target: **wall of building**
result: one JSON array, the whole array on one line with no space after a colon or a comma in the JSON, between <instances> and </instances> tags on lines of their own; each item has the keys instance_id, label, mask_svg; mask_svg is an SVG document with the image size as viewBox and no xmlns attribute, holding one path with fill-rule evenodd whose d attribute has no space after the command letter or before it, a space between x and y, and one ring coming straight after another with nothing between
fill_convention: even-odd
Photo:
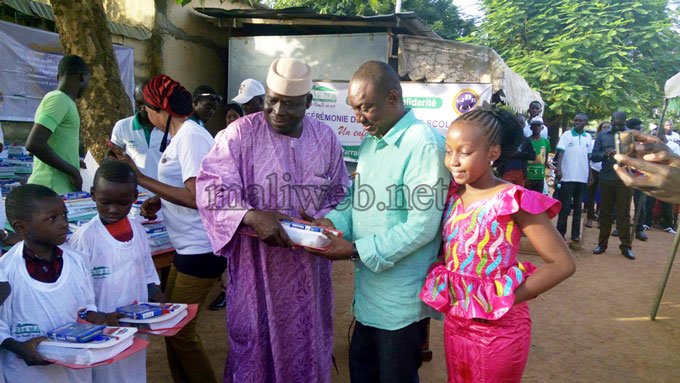
<instances>
[{"instance_id":1,"label":"wall of building","mask_svg":"<svg viewBox=\"0 0 680 383\"><path fill-rule=\"evenodd\" d=\"M227 50L230 36L227 29L214 26L207 18L193 9L200 6L199 0L195 0L188 5L183 7L174 0L156 0L156 21L154 35L160 38L159 44L161 61L160 70L181 83L191 92L200 85L208 85L214 88L219 94L228 99L236 96L226 94L227 84ZM252 9L246 2L211 0L205 0L204 7L231 9ZM223 109L219 108L216 114L207 125L208 130L214 133L225 126Z\"/></svg>"}]
</instances>

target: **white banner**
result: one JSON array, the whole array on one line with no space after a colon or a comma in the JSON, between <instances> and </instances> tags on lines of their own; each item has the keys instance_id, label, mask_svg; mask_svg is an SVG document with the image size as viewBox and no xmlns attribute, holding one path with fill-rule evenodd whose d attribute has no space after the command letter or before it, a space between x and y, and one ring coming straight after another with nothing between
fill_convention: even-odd
<instances>
[{"instance_id":1,"label":"white banner","mask_svg":"<svg viewBox=\"0 0 680 383\"><path fill-rule=\"evenodd\" d=\"M459 116L474 109L484 101L490 102L492 94L492 84L452 84L430 83L402 83L403 96L406 107L412 108L417 118L431 125L444 135L450 124ZM307 115L317 119L329 125L337 134L343 147L345 161L356 161L358 157L358 147L366 134L361 124L357 122L353 111L347 102L347 94L348 82L324 82L316 81L312 90L314 99L313 104L307 111Z\"/></svg>"},{"instance_id":2,"label":"white banner","mask_svg":"<svg viewBox=\"0 0 680 383\"><path fill-rule=\"evenodd\" d=\"M58 34L2 21L0 23L0 120L33 122L34 114L41 100L46 93L57 88L57 71L58 63L63 56ZM118 61L121 78L126 91L132 102L134 89L134 49L129 47L114 45L114 50Z\"/></svg>"}]
</instances>

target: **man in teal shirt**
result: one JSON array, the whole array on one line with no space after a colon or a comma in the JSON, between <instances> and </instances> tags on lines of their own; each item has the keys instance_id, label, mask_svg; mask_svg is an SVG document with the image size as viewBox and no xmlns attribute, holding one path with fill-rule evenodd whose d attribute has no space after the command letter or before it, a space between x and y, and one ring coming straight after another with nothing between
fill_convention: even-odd
<instances>
[{"instance_id":1,"label":"man in teal shirt","mask_svg":"<svg viewBox=\"0 0 680 383\"><path fill-rule=\"evenodd\" d=\"M35 156L32 173L27 182L46 186L60 194L82 190L82 179L80 173L79 141L80 125L80 120L75 100L83 95L87 87L89 79L89 69L81 57L73 55L67 55L62 58L58 66L58 88L46 94L36 111L34 124L26 141L26 149Z\"/></svg>"},{"instance_id":2,"label":"man in teal shirt","mask_svg":"<svg viewBox=\"0 0 680 383\"><path fill-rule=\"evenodd\" d=\"M425 342L429 318L438 315L418 299L428 267L436 258L441 242L440 226L450 175L444 165L445 147L444 138L430 126L417 119L412 111L404 107L401 86L396 72L385 63L372 61L362 65L353 76L348 88L348 98L357 118L368 134L360 146L356 178L345 200L325 217L314 222L334 227L344 232L343 239L331 236L330 248L315 254L334 260L351 259L355 264L355 293L354 306L357 323L350 346L350 374L352 382L416 382L421 361L421 348Z\"/></svg>"}]
</instances>

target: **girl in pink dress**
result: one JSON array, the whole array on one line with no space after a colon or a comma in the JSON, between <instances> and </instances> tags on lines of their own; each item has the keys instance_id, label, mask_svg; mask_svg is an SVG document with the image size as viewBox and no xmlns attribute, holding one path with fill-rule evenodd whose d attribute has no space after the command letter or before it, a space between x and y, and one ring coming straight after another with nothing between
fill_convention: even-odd
<instances>
[{"instance_id":1,"label":"girl in pink dress","mask_svg":"<svg viewBox=\"0 0 680 383\"><path fill-rule=\"evenodd\" d=\"M446 314L444 335L448 377L448 382L500 383L520 382L529 351L531 332L531 319L526 301L551 288L570 276L576 269L566 244L550 221L560 210L560 203L556 200L496 178L491 167L504 154L508 154L517 149L523 132L512 114L486 104L476 110L463 115L450 125L446 138L446 165L453 177L447 198L447 205L443 222L443 244L440 258L429 271L420 297L425 303ZM529 263L519 263L516 259L522 233L526 235L545 263L538 268Z\"/></svg>"}]
</instances>

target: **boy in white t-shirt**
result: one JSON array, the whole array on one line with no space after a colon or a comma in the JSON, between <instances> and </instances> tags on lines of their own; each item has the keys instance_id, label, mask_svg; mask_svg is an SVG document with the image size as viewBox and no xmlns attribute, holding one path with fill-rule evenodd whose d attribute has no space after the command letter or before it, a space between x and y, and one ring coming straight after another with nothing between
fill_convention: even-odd
<instances>
[{"instance_id":1,"label":"boy in white t-shirt","mask_svg":"<svg viewBox=\"0 0 680 383\"><path fill-rule=\"evenodd\" d=\"M141 224L134 220L126 218L137 197L137 175L130 166L123 162L106 161L96 171L90 196L96 203L98 214L76 232L71 239L70 244L85 255L85 262L90 265L95 294L95 303L100 310L114 312L116 308L136 302L166 302L167 298L158 287L160 283L152 258L146 234ZM113 364L93 368L93 383L146 382L146 351L142 351Z\"/></svg>"},{"instance_id":2,"label":"boy in white t-shirt","mask_svg":"<svg viewBox=\"0 0 680 383\"><path fill-rule=\"evenodd\" d=\"M76 370L46 362L39 354L36 348L48 332L67 323L77 321L79 315L91 323L104 324L114 316L97 312L89 270L81 254L64 244L68 230L67 211L62 199L53 191L45 186L29 184L14 189L6 198L6 210L7 218L14 229L23 239L0 259L0 281L7 281L12 287L12 292L0 308L0 343L2 347L2 368L5 379L9 382L51 382L88 383L93 379L90 369Z\"/></svg>"},{"instance_id":3,"label":"boy in white t-shirt","mask_svg":"<svg viewBox=\"0 0 680 383\"><path fill-rule=\"evenodd\" d=\"M593 141L591 136L583 130L588 121L588 116L582 113L575 116L572 129L563 133L556 147L557 151L556 158L557 165L556 170L556 177L560 184L558 197L562 205L557 224L557 229L564 239L567 231L567 220L573 208L571 231L571 241L580 242L581 215L583 202L583 193L588 182L590 171L589 158L593 148Z\"/></svg>"}]
</instances>

